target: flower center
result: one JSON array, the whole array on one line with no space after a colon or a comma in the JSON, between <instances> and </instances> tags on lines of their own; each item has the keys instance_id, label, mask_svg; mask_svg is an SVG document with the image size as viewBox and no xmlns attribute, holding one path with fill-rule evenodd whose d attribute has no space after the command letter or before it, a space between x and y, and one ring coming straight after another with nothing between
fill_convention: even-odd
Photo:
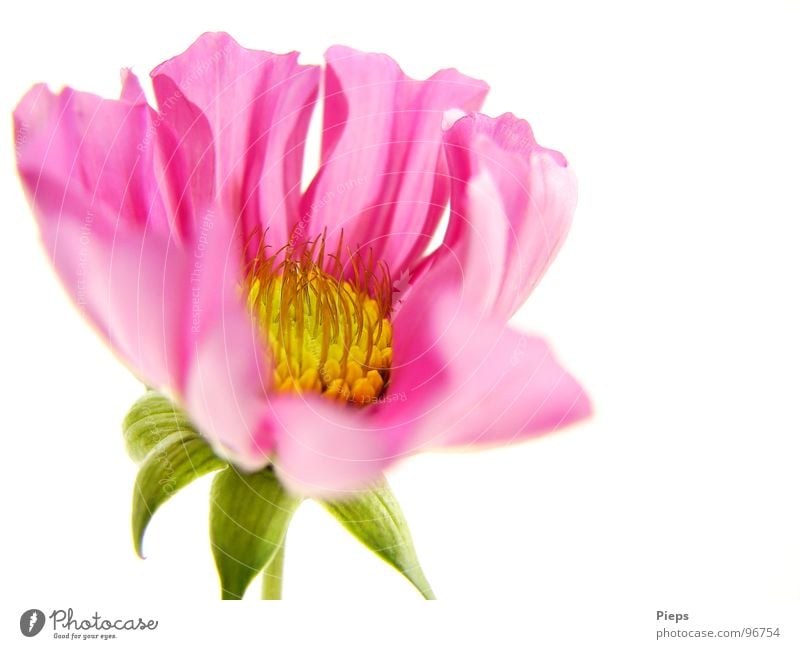
<instances>
[{"instance_id":1,"label":"flower center","mask_svg":"<svg viewBox=\"0 0 800 649\"><path fill-rule=\"evenodd\" d=\"M345 257L349 279L345 279L341 238L338 251L325 257L325 237L320 237L300 253L287 246L271 256L259 252L249 274L248 305L268 339L272 353L274 386L281 392L316 392L332 399L362 405L376 402L387 384L392 360L392 328L388 317L391 306L392 285L387 266L374 261L371 250L366 260L359 254L347 252ZM327 259L327 269L334 268L329 272L323 269Z\"/></svg>"}]
</instances>

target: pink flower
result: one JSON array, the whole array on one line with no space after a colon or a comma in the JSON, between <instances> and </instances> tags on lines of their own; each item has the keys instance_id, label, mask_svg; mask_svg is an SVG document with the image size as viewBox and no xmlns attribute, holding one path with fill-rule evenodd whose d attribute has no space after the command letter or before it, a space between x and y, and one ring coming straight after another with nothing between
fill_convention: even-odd
<instances>
[{"instance_id":1,"label":"pink flower","mask_svg":"<svg viewBox=\"0 0 800 649\"><path fill-rule=\"evenodd\" d=\"M538 146L527 123L508 114L495 119L477 113L488 87L450 68L420 82L407 77L390 57L334 47L327 51L325 68L297 64L297 53L278 55L242 48L227 34L205 34L182 54L158 66L151 74L158 110L148 104L136 76L124 69L120 100L107 100L67 88L56 95L43 85L32 87L15 110L19 172L34 210L46 249L67 291L110 346L142 381L173 396L219 453L249 471L273 462L286 485L307 495L359 488L397 459L427 448L503 444L551 431L589 415L590 400L541 339L511 329L506 322L540 279L567 234L575 202L575 179L562 154ZM306 134L324 73L322 165L305 192L300 184ZM450 212L443 244L425 256L449 198Z\"/></svg>"}]
</instances>

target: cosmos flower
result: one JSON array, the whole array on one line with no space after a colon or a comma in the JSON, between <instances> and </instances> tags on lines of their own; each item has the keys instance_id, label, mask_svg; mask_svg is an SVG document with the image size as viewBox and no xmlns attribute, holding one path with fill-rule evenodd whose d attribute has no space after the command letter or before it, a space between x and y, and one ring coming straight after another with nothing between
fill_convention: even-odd
<instances>
[{"instance_id":1,"label":"cosmos flower","mask_svg":"<svg viewBox=\"0 0 800 649\"><path fill-rule=\"evenodd\" d=\"M513 329L506 323L545 272L568 232L576 198L574 175L561 154L538 146L527 123L507 113L495 119L478 113L488 87L449 68L421 81L408 78L390 57L335 46L327 51L325 68L299 64L297 53L279 55L242 48L227 34L204 34L184 53L158 66L151 74L157 108L150 105L136 76L123 69L121 98L112 101L66 88L56 95L41 84L30 89L15 111L19 173L37 219L46 251L71 298L115 353L146 384L166 393L183 407L218 454L247 471L273 464L285 485L303 495L335 494L365 486L391 463L430 448L504 444L552 431L589 415L590 400L541 339ZM321 87L323 127L320 168L306 189L301 184L305 137ZM444 240L430 252L435 232L449 203Z\"/></svg>"}]
</instances>

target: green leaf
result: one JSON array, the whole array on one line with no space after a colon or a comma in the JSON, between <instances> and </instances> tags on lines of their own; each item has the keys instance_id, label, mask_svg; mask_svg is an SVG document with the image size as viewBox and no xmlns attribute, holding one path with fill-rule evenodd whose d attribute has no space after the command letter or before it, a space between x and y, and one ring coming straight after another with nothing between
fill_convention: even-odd
<instances>
[{"instance_id":1,"label":"green leaf","mask_svg":"<svg viewBox=\"0 0 800 649\"><path fill-rule=\"evenodd\" d=\"M262 575L262 582L261 599L266 600L280 600L282 596L283 570L285 547L285 541L284 541L264 568Z\"/></svg>"},{"instance_id":2,"label":"green leaf","mask_svg":"<svg viewBox=\"0 0 800 649\"><path fill-rule=\"evenodd\" d=\"M241 473L230 466L215 476L211 492L210 529L212 548L220 579L222 599L241 599L253 578L270 563L282 546L291 518L301 499L287 492L280 483L271 467L249 474Z\"/></svg>"},{"instance_id":3,"label":"green leaf","mask_svg":"<svg viewBox=\"0 0 800 649\"><path fill-rule=\"evenodd\" d=\"M149 391L134 403L123 421L123 433L128 454L136 463L141 463L155 446L168 436L178 432L182 432L198 434L187 415L168 398L154 391Z\"/></svg>"},{"instance_id":4,"label":"green leaf","mask_svg":"<svg viewBox=\"0 0 800 649\"><path fill-rule=\"evenodd\" d=\"M384 481L370 489L347 499L321 503L348 530L367 547L403 574L426 599L435 599L433 592L419 564L408 527L399 505L389 487Z\"/></svg>"},{"instance_id":5,"label":"green leaf","mask_svg":"<svg viewBox=\"0 0 800 649\"><path fill-rule=\"evenodd\" d=\"M147 455L138 473L134 487L132 515L132 525L135 549L138 555L142 557L142 540L148 524L156 510L177 491L195 479L211 471L223 468L228 464L215 455L207 442L193 432L176 432L163 439L154 446Z\"/></svg>"}]
</instances>

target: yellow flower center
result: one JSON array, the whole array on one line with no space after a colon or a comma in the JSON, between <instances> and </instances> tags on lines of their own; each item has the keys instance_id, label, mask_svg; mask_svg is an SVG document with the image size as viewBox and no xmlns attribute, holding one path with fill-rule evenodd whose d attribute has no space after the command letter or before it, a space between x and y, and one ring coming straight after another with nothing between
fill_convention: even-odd
<instances>
[{"instance_id":1,"label":"yellow flower center","mask_svg":"<svg viewBox=\"0 0 800 649\"><path fill-rule=\"evenodd\" d=\"M336 400L364 405L377 401L386 386L392 361L392 328L388 317L391 307L392 284L386 264L375 263L371 251L366 260L358 253L345 255L349 279L345 280L341 239L338 251L326 257L324 236L319 238L300 253L287 246L271 256L259 252L249 274L248 304L269 341L272 354L274 387L281 392L315 392ZM330 273L322 269L326 258L333 269Z\"/></svg>"}]
</instances>

